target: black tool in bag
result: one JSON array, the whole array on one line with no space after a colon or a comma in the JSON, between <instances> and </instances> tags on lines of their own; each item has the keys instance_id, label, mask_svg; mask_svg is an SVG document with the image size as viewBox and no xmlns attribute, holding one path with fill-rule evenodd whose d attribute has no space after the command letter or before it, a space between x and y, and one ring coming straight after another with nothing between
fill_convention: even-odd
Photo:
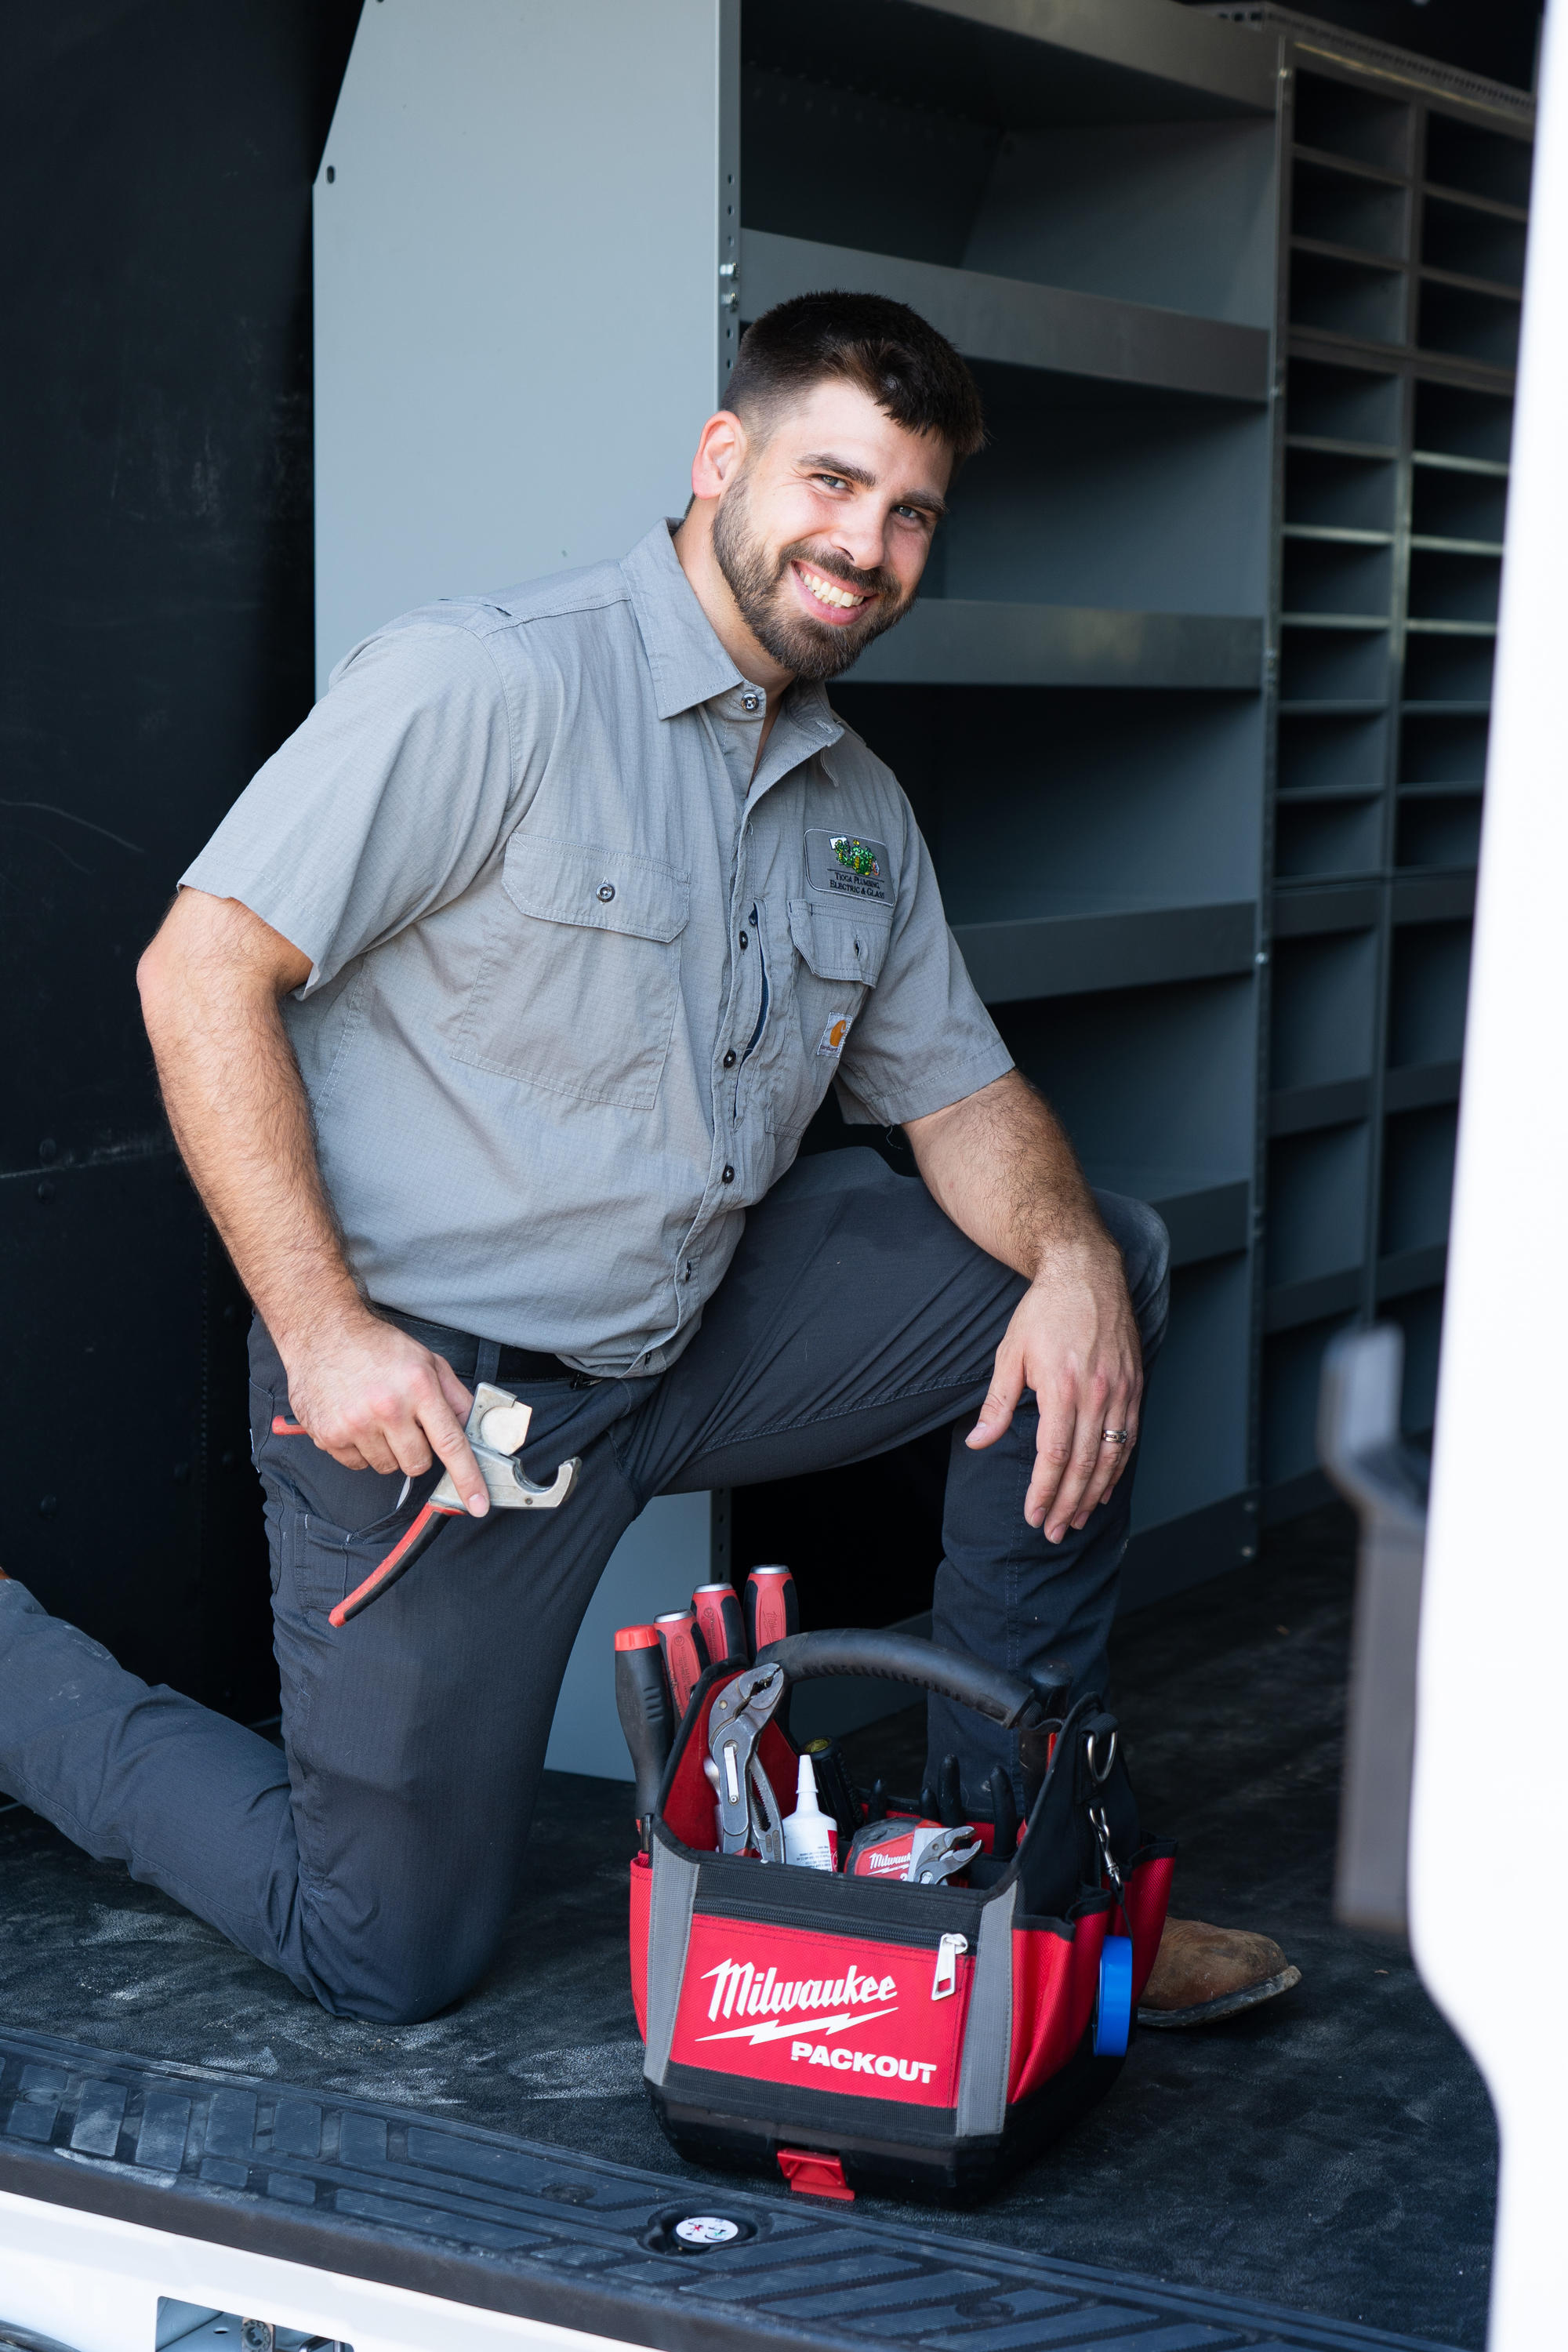
<instances>
[{"instance_id":1,"label":"black tool in bag","mask_svg":"<svg viewBox=\"0 0 1568 2352\"><path fill-rule=\"evenodd\" d=\"M902 1633L847 1631L798 1634L764 1647L753 1666L730 1659L702 1675L674 1738L643 1852L632 1863L631 1952L634 1997L646 2044L645 2080L658 2119L678 2152L693 2162L782 2170L799 2189L846 2198L860 2186L958 2200L984 2194L1105 2094L1119 2074L1164 1922L1174 1847L1143 1839L1113 1717L1095 1696L1050 1719L1028 1685L980 1662ZM887 1677L961 1703L1018 1735L1029 1812L1013 1853L991 1853L992 1825L976 1822L983 1848L962 1884L923 1885L784 1864L779 1832L796 1785L797 1753L778 1726L778 1702L793 1683L831 1674Z\"/></svg>"}]
</instances>

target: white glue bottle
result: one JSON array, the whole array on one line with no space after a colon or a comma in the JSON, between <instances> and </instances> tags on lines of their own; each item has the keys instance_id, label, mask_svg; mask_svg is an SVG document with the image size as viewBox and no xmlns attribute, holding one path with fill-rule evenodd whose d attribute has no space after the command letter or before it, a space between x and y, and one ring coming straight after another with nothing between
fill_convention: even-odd
<instances>
[{"instance_id":1,"label":"white glue bottle","mask_svg":"<svg viewBox=\"0 0 1568 2352\"><path fill-rule=\"evenodd\" d=\"M809 1754L804 1753L799 1757L796 1810L784 1820L783 1832L785 1862L795 1865L828 1871L836 1868L837 1834L834 1821L819 1809L814 1767Z\"/></svg>"}]
</instances>

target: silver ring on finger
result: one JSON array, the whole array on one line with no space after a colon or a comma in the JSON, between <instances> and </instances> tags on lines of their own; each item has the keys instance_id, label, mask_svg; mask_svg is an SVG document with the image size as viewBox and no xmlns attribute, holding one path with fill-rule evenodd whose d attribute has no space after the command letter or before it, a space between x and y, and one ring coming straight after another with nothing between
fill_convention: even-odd
<instances>
[{"instance_id":1,"label":"silver ring on finger","mask_svg":"<svg viewBox=\"0 0 1568 2352\"><path fill-rule=\"evenodd\" d=\"M1129 1442L1129 1430L1124 1427L1120 1429L1103 1428L1101 1433L1102 1443L1117 1446L1125 1446Z\"/></svg>"}]
</instances>

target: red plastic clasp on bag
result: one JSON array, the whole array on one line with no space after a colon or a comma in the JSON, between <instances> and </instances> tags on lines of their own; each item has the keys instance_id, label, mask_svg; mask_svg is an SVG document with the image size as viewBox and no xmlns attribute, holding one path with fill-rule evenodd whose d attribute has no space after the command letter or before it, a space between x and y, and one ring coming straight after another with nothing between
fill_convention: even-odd
<instances>
[{"instance_id":1,"label":"red plastic clasp on bag","mask_svg":"<svg viewBox=\"0 0 1568 2352\"><path fill-rule=\"evenodd\" d=\"M811 2194L844 2201L854 2201L855 2190L847 2183L840 2158L821 2152L781 2147L777 2150L777 2162L793 2192Z\"/></svg>"}]
</instances>

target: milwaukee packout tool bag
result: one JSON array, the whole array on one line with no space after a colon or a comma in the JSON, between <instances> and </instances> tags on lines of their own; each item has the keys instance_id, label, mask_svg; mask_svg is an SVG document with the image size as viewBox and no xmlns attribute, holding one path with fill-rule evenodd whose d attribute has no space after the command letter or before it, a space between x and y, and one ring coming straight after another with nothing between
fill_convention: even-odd
<instances>
[{"instance_id":1,"label":"milwaukee packout tool bag","mask_svg":"<svg viewBox=\"0 0 1568 2352\"><path fill-rule=\"evenodd\" d=\"M1029 1686L972 1659L897 1633L827 1632L792 1635L760 1651L754 1666L728 1660L704 1672L684 1712L631 1875L631 1971L649 2096L668 2138L691 2162L783 2170L795 2187L845 2198L860 2186L960 2200L984 2194L1106 2093L1118 2075L1163 1926L1174 1847L1143 1839L1112 1716L1091 1696L1052 1717ZM993 1824L974 1822L978 1848L959 1882L910 1884L901 1874L898 1831L914 1828L920 1807L889 1798L883 1830L863 1832L860 1874L784 1864L778 1825L796 1790L797 1755L783 1727L793 1683L837 1674L889 1677L945 1696L1017 1733L1028 1811L1013 1853L995 1853Z\"/></svg>"}]
</instances>

